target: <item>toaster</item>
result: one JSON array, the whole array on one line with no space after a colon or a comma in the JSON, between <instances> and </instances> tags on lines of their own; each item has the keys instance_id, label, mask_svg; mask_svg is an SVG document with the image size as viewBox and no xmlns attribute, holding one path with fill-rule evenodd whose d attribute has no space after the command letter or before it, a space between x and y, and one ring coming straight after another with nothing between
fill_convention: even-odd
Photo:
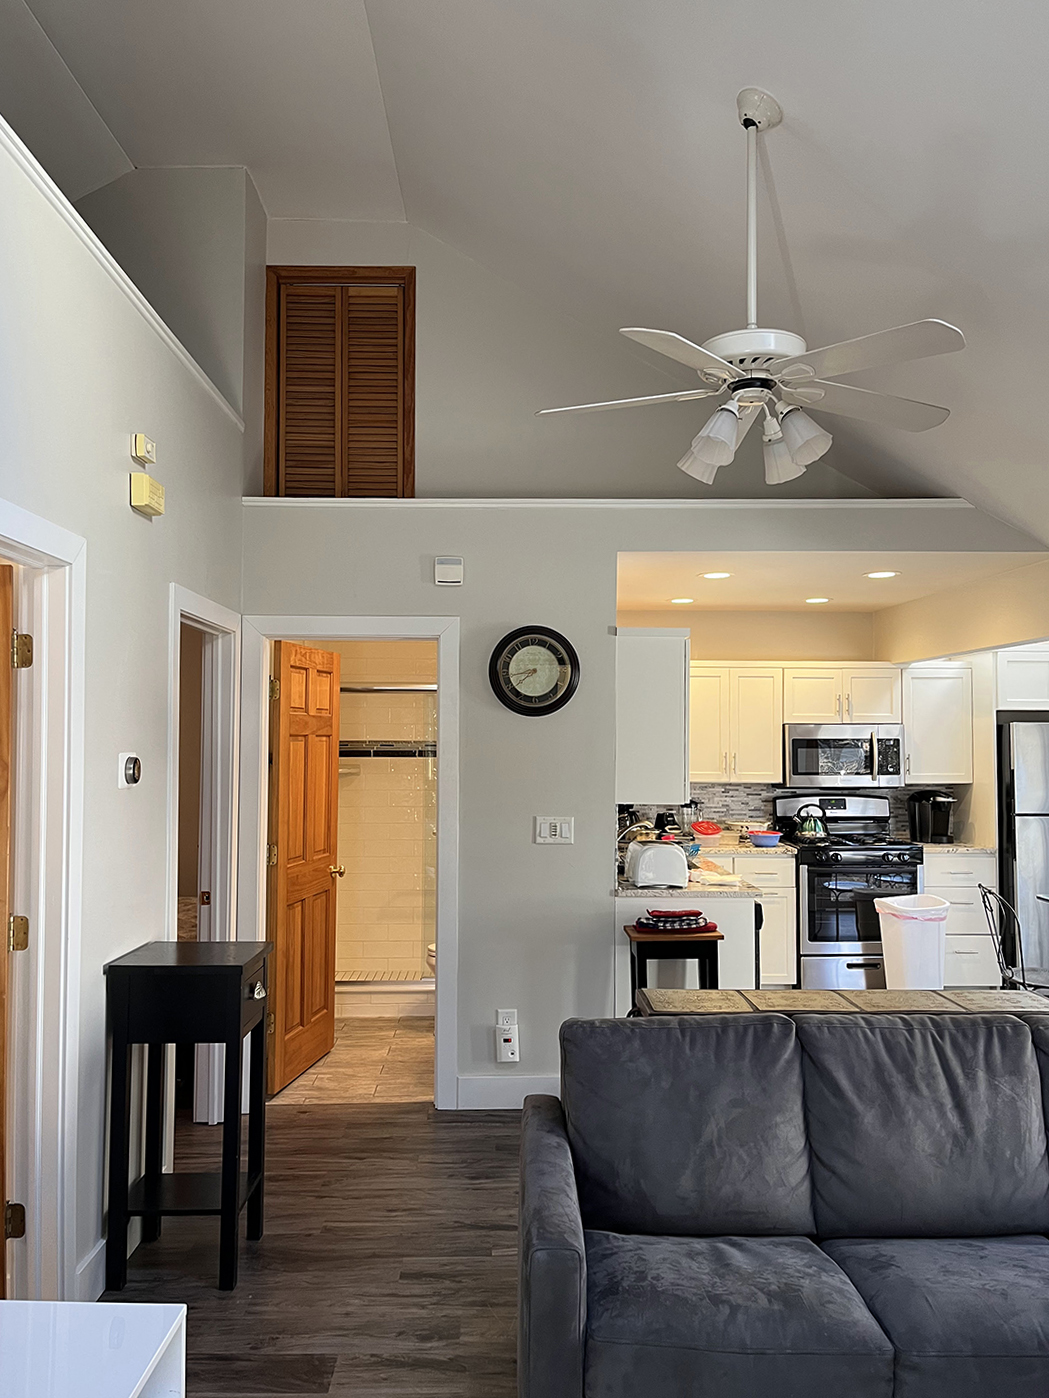
<instances>
[{"instance_id":1,"label":"toaster","mask_svg":"<svg viewBox=\"0 0 1049 1398\"><path fill-rule=\"evenodd\" d=\"M685 850L681 845L669 842L649 841L633 841L627 848L625 860L624 877L627 882L637 887L688 887L689 871Z\"/></svg>"}]
</instances>

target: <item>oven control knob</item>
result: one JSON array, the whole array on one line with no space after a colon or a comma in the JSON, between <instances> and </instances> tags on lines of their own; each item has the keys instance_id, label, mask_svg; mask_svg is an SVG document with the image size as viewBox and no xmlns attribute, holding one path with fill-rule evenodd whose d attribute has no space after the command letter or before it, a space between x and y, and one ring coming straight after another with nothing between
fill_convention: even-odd
<instances>
[{"instance_id":1,"label":"oven control knob","mask_svg":"<svg viewBox=\"0 0 1049 1398\"><path fill-rule=\"evenodd\" d=\"M890 852L885 852L882 857L882 863L889 864L895 862L896 856Z\"/></svg>"},{"instance_id":2,"label":"oven control knob","mask_svg":"<svg viewBox=\"0 0 1049 1398\"><path fill-rule=\"evenodd\" d=\"M836 851L829 852L828 858L829 862L837 864L842 862L843 857L841 853Z\"/></svg>"}]
</instances>

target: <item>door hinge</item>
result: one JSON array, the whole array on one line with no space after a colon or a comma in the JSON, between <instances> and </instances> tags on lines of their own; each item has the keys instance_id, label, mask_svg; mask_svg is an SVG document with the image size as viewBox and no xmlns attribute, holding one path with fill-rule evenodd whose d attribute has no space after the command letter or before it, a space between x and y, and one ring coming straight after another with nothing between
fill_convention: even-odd
<instances>
[{"instance_id":1,"label":"door hinge","mask_svg":"<svg viewBox=\"0 0 1049 1398\"><path fill-rule=\"evenodd\" d=\"M267 1034L273 1034L275 1031L275 1012L269 1012L266 1017L267 1029Z\"/></svg>"},{"instance_id":2,"label":"door hinge","mask_svg":"<svg viewBox=\"0 0 1049 1398\"><path fill-rule=\"evenodd\" d=\"M268 692L270 701L279 700L281 687L279 679L270 678Z\"/></svg>"},{"instance_id":3,"label":"door hinge","mask_svg":"<svg viewBox=\"0 0 1049 1398\"><path fill-rule=\"evenodd\" d=\"M12 668L17 669L28 668L32 666L34 649L33 636L27 633L20 633L13 629L11 645L11 660Z\"/></svg>"},{"instance_id":4,"label":"door hinge","mask_svg":"<svg viewBox=\"0 0 1049 1398\"><path fill-rule=\"evenodd\" d=\"M24 1238L26 1225L25 1208L23 1204L12 1202L6 1202L4 1212L4 1240L11 1240Z\"/></svg>"},{"instance_id":5,"label":"door hinge","mask_svg":"<svg viewBox=\"0 0 1049 1398\"><path fill-rule=\"evenodd\" d=\"M24 951L28 949L29 943L29 921L27 917L19 915L10 915L8 923L8 951Z\"/></svg>"},{"instance_id":6,"label":"door hinge","mask_svg":"<svg viewBox=\"0 0 1049 1398\"><path fill-rule=\"evenodd\" d=\"M278 849L276 844L269 844L267 847L267 865L271 867L276 866L278 859Z\"/></svg>"}]
</instances>

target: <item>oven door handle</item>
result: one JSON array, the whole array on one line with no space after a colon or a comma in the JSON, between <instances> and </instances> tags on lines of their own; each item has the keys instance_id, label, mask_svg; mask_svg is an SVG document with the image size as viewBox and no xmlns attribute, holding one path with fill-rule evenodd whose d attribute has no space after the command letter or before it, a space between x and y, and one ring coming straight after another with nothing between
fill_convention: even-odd
<instances>
[{"instance_id":1,"label":"oven door handle","mask_svg":"<svg viewBox=\"0 0 1049 1398\"><path fill-rule=\"evenodd\" d=\"M872 780L876 784L879 776L878 767L878 753L876 732L872 730L871 739Z\"/></svg>"}]
</instances>

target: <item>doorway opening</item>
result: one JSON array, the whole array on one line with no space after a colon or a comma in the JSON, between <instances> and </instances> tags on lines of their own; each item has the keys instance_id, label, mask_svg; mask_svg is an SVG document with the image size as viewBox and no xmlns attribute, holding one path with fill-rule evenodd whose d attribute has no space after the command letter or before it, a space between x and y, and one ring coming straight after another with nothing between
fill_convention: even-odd
<instances>
[{"instance_id":1,"label":"doorway opening","mask_svg":"<svg viewBox=\"0 0 1049 1398\"><path fill-rule=\"evenodd\" d=\"M334 786L331 871L334 905L322 908L332 923L330 956L303 948L303 983L311 966L330 966L335 1021L328 1052L304 1066L298 1057L274 1083L279 1103L433 1100L436 962L438 647L436 639L312 640L295 655L299 664L324 666L323 655L331 654L330 670L339 678L331 772ZM281 802L298 812L295 772L281 773L280 737L272 744L274 789L284 780L284 794L271 790L271 839L283 861L281 833L292 848L296 840ZM270 923L275 939L288 945L305 931L311 915L296 916L289 898L283 927L278 924L286 899L278 893L274 880L277 915ZM292 718L299 693L277 699L286 706L270 733L280 735ZM322 916L321 900L312 901L313 918ZM284 683L287 660L274 666ZM288 1001L278 992L277 1000L287 1015ZM312 800L319 809L315 774ZM323 760L323 749L316 748L313 761ZM288 887L297 875L289 868Z\"/></svg>"}]
</instances>

